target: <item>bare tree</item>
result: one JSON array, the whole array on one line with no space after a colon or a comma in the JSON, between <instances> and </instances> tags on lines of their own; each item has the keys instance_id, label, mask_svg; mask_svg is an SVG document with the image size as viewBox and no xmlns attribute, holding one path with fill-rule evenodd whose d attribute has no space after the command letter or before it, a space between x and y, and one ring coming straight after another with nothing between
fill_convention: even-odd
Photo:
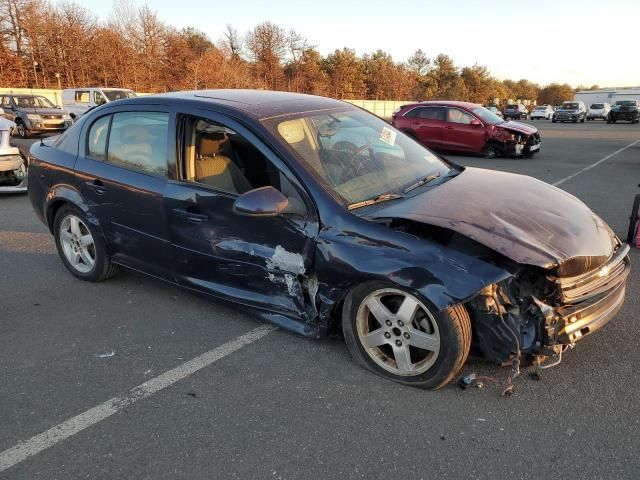
<instances>
[{"instance_id":1,"label":"bare tree","mask_svg":"<svg viewBox=\"0 0 640 480\"><path fill-rule=\"evenodd\" d=\"M229 57L236 60L241 58L242 50L242 39L237 29L234 28L231 24L227 24L224 32L223 33L223 45L229 53Z\"/></svg>"},{"instance_id":2,"label":"bare tree","mask_svg":"<svg viewBox=\"0 0 640 480\"><path fill-rule=\"evenodd\" d=\"M287 45L287 35L285 30L277 25L270 22L265 22L257 26L246 35L246 45L253 61L255 76L265 87L275 90L283 87L283 74L282 63L286 53Z\"/></svg>"}]
</instances>

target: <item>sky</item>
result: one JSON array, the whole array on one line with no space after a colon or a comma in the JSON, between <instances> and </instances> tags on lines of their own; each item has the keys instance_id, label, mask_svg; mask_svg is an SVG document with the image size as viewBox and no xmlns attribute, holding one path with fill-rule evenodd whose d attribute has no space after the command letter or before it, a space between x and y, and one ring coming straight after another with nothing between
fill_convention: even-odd
<instances>
[{"instance_id":1,"label":"sky","mask_svg":"<svg viewBox=\"0 0 640 480\"><path fill-rule=\"evenodd\" d=\"M396 61L405 61L416 49L422 49L430 58L442 53L451 56L459 67L476 64L486 65L494 76L500 79L527 79L543 85L554 82L588 86L596 84L603 86L640 86L640 0L536 0L387 0L324 0L320 1L266 0L205 1L201 0L132 0L135 5L147 4L156 12L160 20L179 29L190 26L204 32L214 41L219 40L228 23L243 33L262 22L269 21L302 34L324 55L342 47L354 48L359 55L381 49L391 54ZM82 0L81 4L104 20L114 14L114 6L107 0Z\"/></svg>"}]
</instances>

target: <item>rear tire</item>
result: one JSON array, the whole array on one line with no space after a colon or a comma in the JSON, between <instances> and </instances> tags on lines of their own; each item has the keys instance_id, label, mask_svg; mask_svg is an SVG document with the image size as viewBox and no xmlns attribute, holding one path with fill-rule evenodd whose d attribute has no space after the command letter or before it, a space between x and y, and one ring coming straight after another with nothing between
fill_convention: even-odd
<instances>
[{"instance_id":1,"label":"rear tire","mask_svg":"<svg viewBox=\"0 0 640 480\"><path fill-rule=\"evenodd\" d=\"M436 312L426 299L417 294L386 282L368 282L357 287L349 293L345 301L342 314L342 326L347 347L354 361L364 368L395 382L426 389L438 389L452 381L467 359L471 343L471 322L467 310L461 305L450 307L441 312Z\"/></svg>"},{"instance_id":2,"label":"rear tire","mask_svg":"<svg viewBox=\"0 0 640 480\"><path fill-rule=\"evenodd\" d=\"M114 276L118 271L118 267L112 263L101 233L98 228L89 222L85 214L77 207L68 204L61 207L56 213L53 225L53 229L57 250L65 266L74 276L85 281L98 282Z\"/></svg>"}]
</instances>

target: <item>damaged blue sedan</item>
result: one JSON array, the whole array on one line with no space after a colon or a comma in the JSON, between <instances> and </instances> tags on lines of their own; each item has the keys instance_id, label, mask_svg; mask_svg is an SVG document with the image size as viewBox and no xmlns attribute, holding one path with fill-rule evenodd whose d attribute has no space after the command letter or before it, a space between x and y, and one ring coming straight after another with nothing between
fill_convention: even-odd
<instances>
[{"instance_id":1,"label":"damaged blue sedan","mask_svg":"<svg viewBox=\"0 0 640 480\"><path fill-rule=\"evenodd\" d=\"M367 369L398 382L424 388L439 388L450 382L464 365L472 345L497 364L527 358L553 357L610 321L622 306L629 267L628 249L604 222L578 199L559 189L530 177L451 164L377 117L347 103L327 98L278 92L223 90L174 93L121 100L97 107L60 136L34 144L30 152L29 195L35 211L54 236L63 264L77 278L94 282L110 278L123 266L189 289L242 305L270 322L312 338L342 332L353 359Z\"/></svg>"}]
</instances>

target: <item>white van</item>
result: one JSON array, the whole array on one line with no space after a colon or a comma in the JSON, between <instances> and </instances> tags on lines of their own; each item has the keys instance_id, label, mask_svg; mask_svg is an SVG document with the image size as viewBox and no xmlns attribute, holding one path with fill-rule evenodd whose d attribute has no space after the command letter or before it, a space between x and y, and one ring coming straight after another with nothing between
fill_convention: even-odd
<instances>
[{"instance_id":1,"label":"white van","mask_svg":"<svg viewBox=\"0 0 640 480\"><path fill-rule=\"evenodd\" d=\"M62 91L62 101L64 110L73 116L79 117L92 108L113 101L121 99L136 97L136 93L128 89L91 87L89 88L76 88L66 89Z\"/></svg>"}]
</instances>

